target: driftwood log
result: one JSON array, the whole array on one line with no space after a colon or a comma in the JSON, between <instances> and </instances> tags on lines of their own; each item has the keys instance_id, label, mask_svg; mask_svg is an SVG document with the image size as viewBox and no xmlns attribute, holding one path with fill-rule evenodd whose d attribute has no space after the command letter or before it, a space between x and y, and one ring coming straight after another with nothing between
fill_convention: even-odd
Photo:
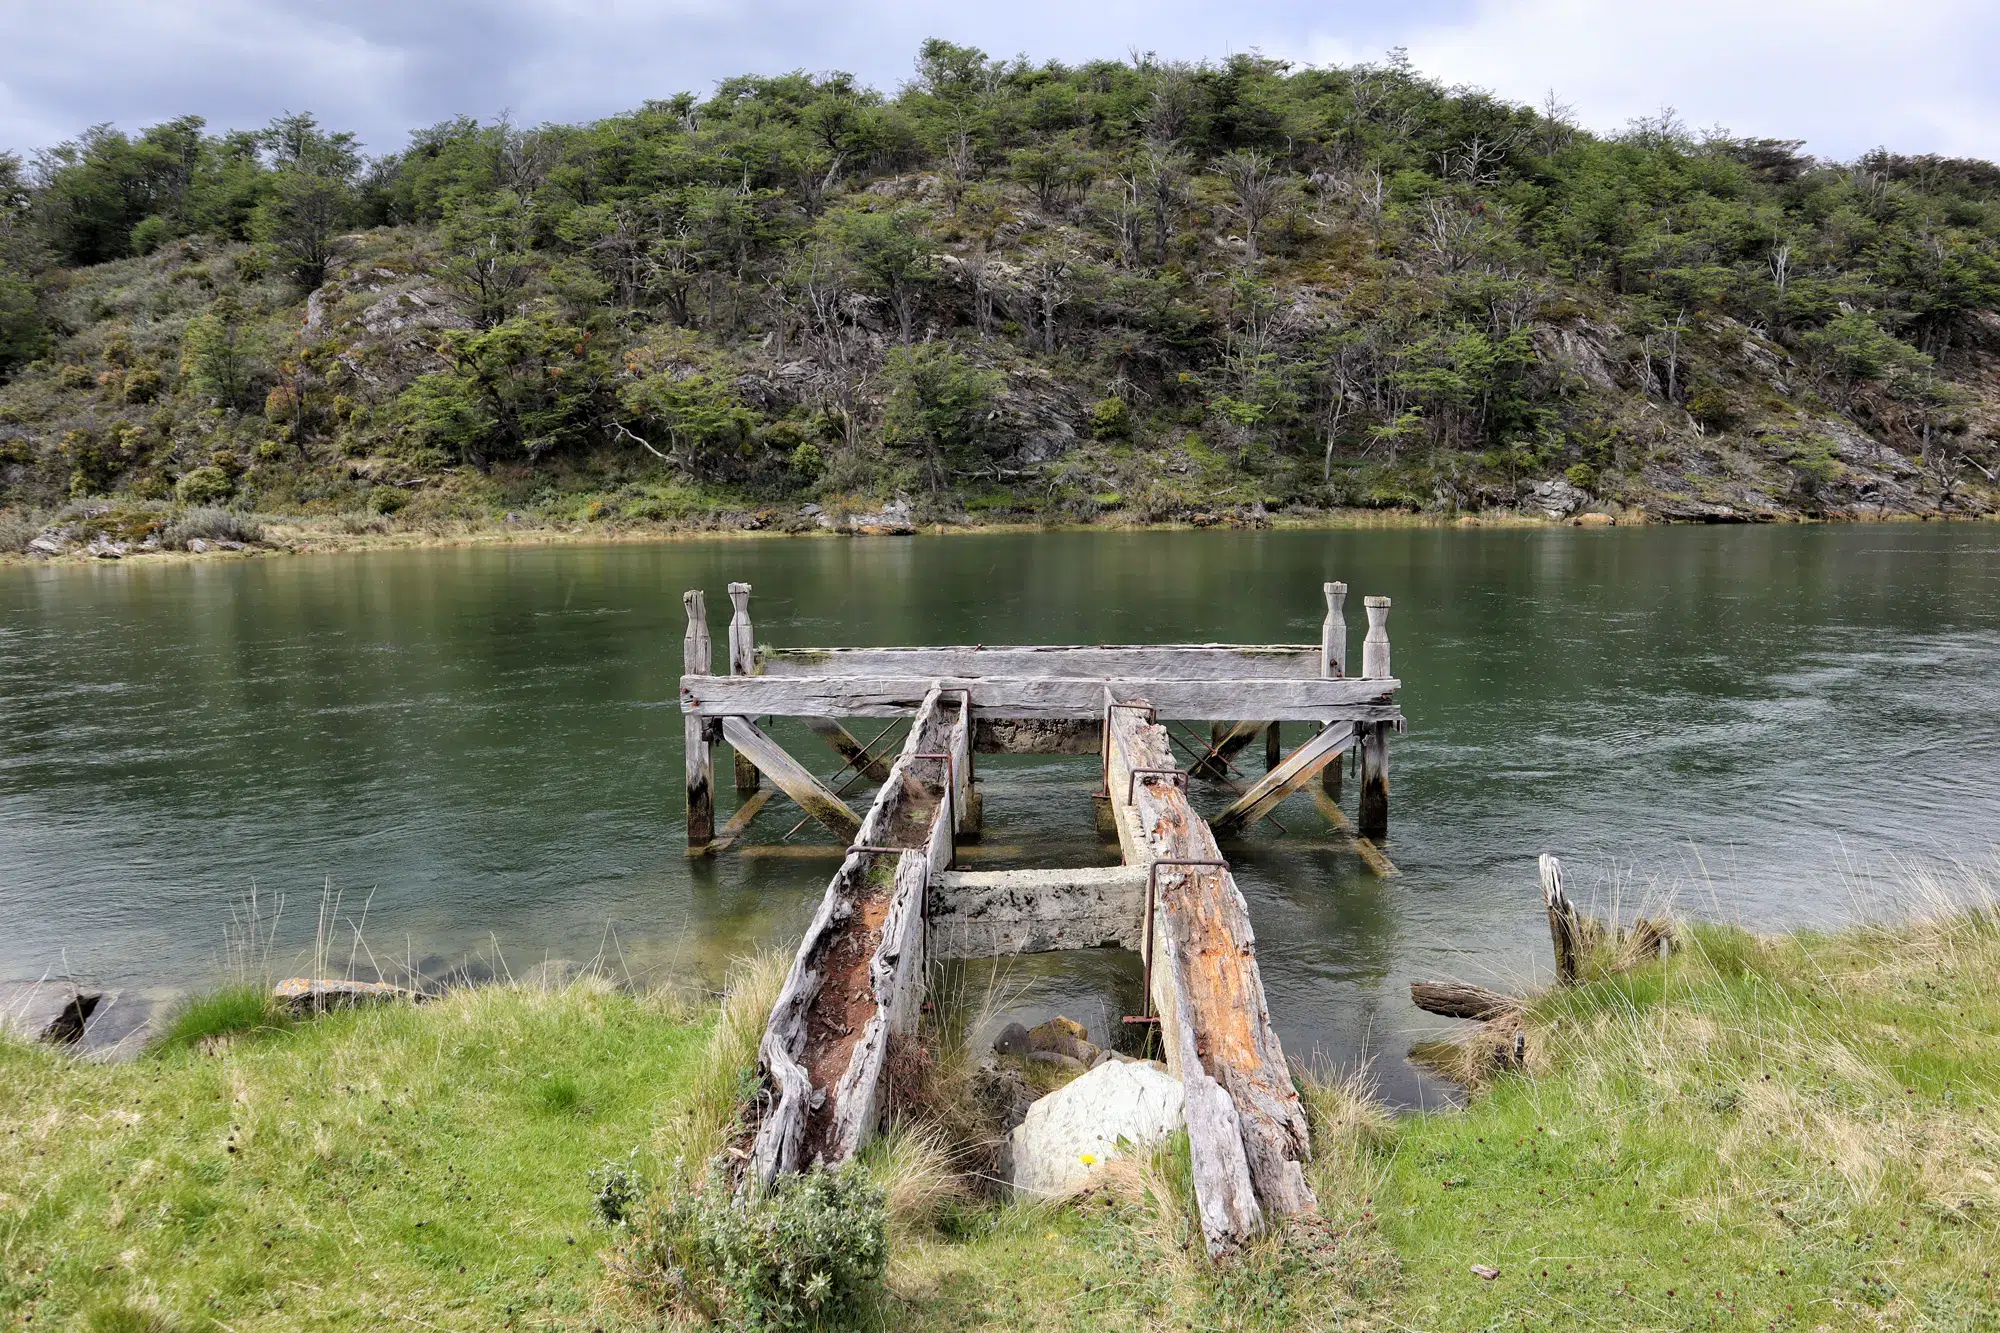
<instances>
[{"instance_id":1,"label":"driftwood log","mask_svg":"<svg viewBox=\"0 0 2000 1333\"><path fill-rule=\"evenodd\" d=\"M1446 982L1442 983L1412 983L1410 989L1413 1003L1424 1011L1446 1017L1486 1022L1524 1012L1525 1003L1522 999L1470 984Z\"/></svg>"}]
</instances>

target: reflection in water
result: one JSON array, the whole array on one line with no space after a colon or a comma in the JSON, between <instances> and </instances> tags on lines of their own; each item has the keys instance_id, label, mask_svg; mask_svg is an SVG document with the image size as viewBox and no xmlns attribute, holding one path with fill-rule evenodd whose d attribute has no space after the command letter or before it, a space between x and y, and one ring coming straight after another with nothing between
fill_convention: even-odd
<instances>
[{"instance_id":1,"label":"reflection in water","mask_svg":"<svg viewBox=\"0 0 2000 1333\"><path fill-rule=\"evenodd\" d=\"M689 862L680 825L680 590L750 580L759 638L778 645L982 642L1313 641L1325 578L1395 598L1390 627L1412 731L1393 746L1392 882L1367 877L1302 797L1283 810L1289 836L1264 827L1230 848L1256 924L1274 1016L1290 1052L1348 1063L1373 1051L1392 1096L1429 1095L1398 1057L1424 1020L1406 1002L1409 979L1447 975L1510 983L1546 962L1533 859L1559 850L1581 894L1635 900L1679 886L1682 907L1772 926L1837 919L1896 857L1987 856L2000 832L2000 550L1986 527L1480 531L1476 530L1020 535L396 553L187 566L0 570L0 976L67 967L106 978L198 982L212 974L231 904L252 887L287 898L281 941L308 942L322 882L368 905L367 937L380 954L458 959L500 946L511 964L604 953L611 966L719 978L730 955L797 938L834 863L827 857L760 853ZM983 759L990 864L1061 865L1112 861L1091 825L1092 759ZM1109 952L1017 960L1004 985L1027 1018L1063 1008L1098 1030L1137 1005L1137 963ZM778 737L802 757L827 753L810 732L781 722ZM759 821L752 841L773 842L791 822L781 802Z\"/></svg>"}]
</instances>

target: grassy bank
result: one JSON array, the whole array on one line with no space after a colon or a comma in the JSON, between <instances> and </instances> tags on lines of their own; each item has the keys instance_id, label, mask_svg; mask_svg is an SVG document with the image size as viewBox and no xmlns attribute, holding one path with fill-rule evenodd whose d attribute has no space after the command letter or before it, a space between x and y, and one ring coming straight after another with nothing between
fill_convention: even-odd
<instances>
[{"instance_id":1,"label":"grassy bank","mask_svg":"<svg viewBox=\"0 0 2000 1333\"><path fill-rule=\"evenodd\" d=\"M1001 1206L976 1200L911 1125L872 1156L889 1189L892 1248L885 1290L866 1325L905 1328L1938 1328L2000 1328L2000 921L1988 910L1897 926L1762 939L1729 927L1697 927L1671 959L1539 1000L1528 1015L1529 1068L1491 1078L1465 1109L1391 1118L1353 1077L1309 1085L1322 1213L1221 1269L1201 1259L1182 1167L1173 1151L1107 1168L1105 1191L1078 1206ZM634 1239L595 1220L588 1170L639 1146L641 1171L660 1181L722 1145L726 1107L750 1056L767 976L721 1018L584 984L557 994L501 989L197 1044L120 1069L80 1068L17 1046L0 1052L0 1316L32 1328L621 1327L653 1323L642 1301L600 1262Z\"/></svg>"}]
</instances>

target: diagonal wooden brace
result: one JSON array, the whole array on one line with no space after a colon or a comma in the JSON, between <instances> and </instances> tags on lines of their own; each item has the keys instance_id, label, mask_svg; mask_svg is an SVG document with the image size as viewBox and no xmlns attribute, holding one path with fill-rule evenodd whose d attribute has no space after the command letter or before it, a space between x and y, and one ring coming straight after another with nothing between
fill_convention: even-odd
<instances>
[{"instance_id":1,"label":"diagonal wooden brace","mask_svg":"<svg viewBox=\"0 0 2000 1333\"><path fill-rule=\"evenodd\" d=\"M1271 813L1286 799L1305 785L1327 765L1355 743L1357 729L1351 724L1335 723L1329 725L1265 775L1210 823L1217 833L1237 831L1251 826Z\"/></svg>"},{"instance_id":2,"label":"diagonal wooden brace","mask_svg":"<svg viewBox=\"0 0 2000 1333\"><path fill-rule=\"evenodd\" d=\"M746 718L726 716L721 719L723 737L804 810L845 841L854 838L862 821L844 802L782 748Z\"/></svg>"},{"instance_id":3,"label":"diagonal wooden brace","mask_svg":"<svg viewBox=\"0 0 2000 1333\"><path fill-rule=\"evenodd\" d=\"M814 733L818 735L851 767L861 773L867 780L879 783L888 780L888 764L880 758L869 753L860 740L833 718L808 716L801 719Z\"/></svg>"}]
</instances>

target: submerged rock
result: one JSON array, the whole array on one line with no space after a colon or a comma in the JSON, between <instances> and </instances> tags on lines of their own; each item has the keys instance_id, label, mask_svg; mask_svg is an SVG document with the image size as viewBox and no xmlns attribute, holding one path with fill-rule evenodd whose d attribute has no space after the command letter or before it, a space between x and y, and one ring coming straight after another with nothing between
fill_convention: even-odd
<instances>
[{"instance_id":1,"label":"submerged rock","mask_svg":"<svg viewBox=\"0 0 2000 1333\"><path fill-rule=\"evenodd\" d=\"M1057 1198L1088 1187L1092 1174L1105 1162L1163 1141L1183 1125L1183 1091L1179 1081L1148 1064L1107 1062L1032 1104L1024 1121L1010 1133L1002 1173L1016 1192Z\"/></svg>"},{"instance_id":2,"label":"submerged rock","mask_svg":"<svg viewBox=\"0 0 2000 1333\"><path fill-rule=\"evenodd\" d=\"M1005 1055L1026 1055L1032 1048L1029 1030L1018 1022L1010 1022L1005 1026L994 1040L993 1051Z\"/></svg>"}]
</instances>

